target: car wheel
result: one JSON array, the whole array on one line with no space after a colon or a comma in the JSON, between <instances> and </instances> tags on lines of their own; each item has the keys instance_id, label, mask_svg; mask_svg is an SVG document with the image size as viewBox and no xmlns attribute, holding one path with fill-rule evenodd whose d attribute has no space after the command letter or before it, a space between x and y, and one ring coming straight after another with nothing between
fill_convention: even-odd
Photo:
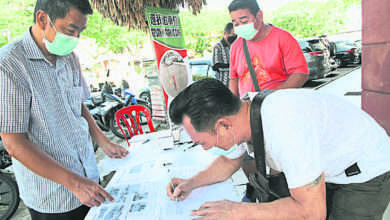
<instances>
[{"instance_id":1,"label":"car wheel","mask_svg":"<svg viewBox=\"0 0 390 220\"><path fill-rule=\"evenodd\" d=\"M361 64L361 59L358 55L358 57L356 57L356 62L354 63L358 64Z\"/></svg>"},{"instance_id":2,"label":"car wheel","mask_svg":"<svg viewBox=\"0 0 390 220\"><path fill-rule=\"evenodd\" d=\"M342 59L336 58L335 60L338 67L341 67L343 64L341 60Z\"/></svg>"}]
</instances>

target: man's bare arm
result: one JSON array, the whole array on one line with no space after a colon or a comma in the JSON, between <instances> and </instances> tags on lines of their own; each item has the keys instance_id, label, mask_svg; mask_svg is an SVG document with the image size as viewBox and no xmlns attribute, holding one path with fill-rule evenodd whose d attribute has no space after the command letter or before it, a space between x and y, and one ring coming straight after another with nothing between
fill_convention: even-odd
<instances>
[{"instance_id":1,"label":"man's bare arm","mask_svg":"<svg viewBox=\"0 0 390 220\"><path fill-rule=\"evenodd\" d=\"M28 139L26 133L0 133L6 149L10 155L20 162L27 168L38 175L64 186L72 192L84 204L90 207L94 206L98 206L105 201L106 198L112 201L113 199L111 195L110 195L94 181L81 176L62 166L39 147Z\"/></svg>"},{"instance_id":2,"label":"man's bare arm","mask_svg":"<svg viewBox=\"0 0 390 220\"><path fill-rule=\"evenodd\" d=\"M239 158L235 159L229 159L223 156L219 156L208 168L200 172L191 178L189 180L192 190L203 186L212 184L220 182L225 180L232 176L240 167L241 159L242 161L243 155Z\"/></svg>"},{"instance_id":3,"label":"man's bare arm","mask_svg":"<svg viewBox=\"0 0 390 220\"><path fill-rule=\"evenodd\" d=\"M43 177L51 180L62 185L67 186L71 185L70 181L73 179L75 174L62 166L54 160L45 152L27 138L27 134L23 133L1 133L2 138L6 149L10 155L20 162L26 167L35 173Z\"/></svg>"},{"instance_id":4,"label":"man's bare arm","mask_svg":"<svg viewBox=\"0 0 390 220\"><path fill-rule=\"evenodd\" d=\"M301 88L305 83L308 79L308 74L300 73L292 73L294 74L290 75L288 79L282 84L275 88L275 90L293 88Z\"/></svg>"},{"instance_id":5,"label":"man's bare arm","mask_svg":"<svg viewBox=\"0 0 390 220\"><path fill-rule=\"evenodd\" d=\"M233 93L238 96L239 96L238 91L238 78L230 78L229 83L229 88L232 92Z\"/></svg>"},{"instance_id":6,"label":"man's bare arm","mask_svg":"<svg viewBox=\"0 0 390 220\"><path fill-rule=\"evenodd\" d=\"M82 104L82 115L87 121L89 128L89 132L92 138L99 147L101 147L106 155L112 158L124 158L129 153L126 149L121 146L110 141L103 133L97 125L93 118L84 104Z\"/></svg>"},{"instance_id":7,"label":"man's bare arm","mask_svg":"<svg viewBox=\"0 0 390 220\"><path fill-rule=\"evenodd\" d=\"M109 143L109 141L108 139L103 133L97 125L87 108L83 103L82 105L82 118L83 116L86 120L88 124L89 128L89 132L93 141L95 141L99 146L103 146L103 144L105 144Z\"/></svg>"},{"instance_id":8,"label":"man's bare arm","mask_svg":"<svg viewBox=\"0 0 390 220\"><path fill-rule=\"evenodd\" d=\"M291 197L286 198L274 201L270 203L250 204L250 216L246 219L321 219L325 220L326 216L326 196L324 175L322 174L312 182L304 186L293 189L290 189Z\"/></svg>"},{"instance_id":9,"label":"man's bare arm","mask_svg":"<svg viewBox=\"0 0 390 220\"><path fill-rule=\"evenodd\" d=\"M326 201L324 177L323 174L311 183L294 189L290 189L291 197L280 199L273 202L263 203L252 203L234 202L226 200L220 201L213 201L204 203L200 208L191 212L192 215L203 216L198 219L255 219L274 220L297 219L305 219L326 220Z\"/></svg>"}]
</instances>

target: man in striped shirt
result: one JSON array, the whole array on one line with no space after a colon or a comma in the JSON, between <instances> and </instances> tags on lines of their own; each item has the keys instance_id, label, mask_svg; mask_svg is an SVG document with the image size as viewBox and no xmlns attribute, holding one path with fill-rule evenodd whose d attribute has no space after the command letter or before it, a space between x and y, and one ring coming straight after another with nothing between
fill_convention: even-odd
<instances>
[{"instance_id":1,"label":"man in striped shirt","mask_svg":"<svg viewBox=\"0 0 390 220\"><path fill-rule=\"evenodd\" d=\"M128 154L127 150L109 141L99 129L83 103L83 99L89 96L88 88L82 75L78 58L72 51L76 46L81 33L86 27L88 14L92 14L92 9L88 0L37 0L34 15L34 24L21 38L7 45L0 49L0 134L7 150L13 158L13 166L21 197L23 201L29 209L32 219L73 219L83 219L88 211L89 207L98 206L108 200L113 202L113 197L98 184L99 176L91 142L93 139L109 157L122 158Z\"/></svg>"},{"instance_id":2,"label":"man in striped shirt","mask_svg":"<svg viewBox=\"0 0 390 220\"><path fill-rule=\"evenodd\" d=\"M230 22L225 26L224 31L224 36L215 46L213 50L212 65L213 70L216 71L216 79L217 79L224 83L228 88L229 86L229 74L230 52L230 47L237 37L237 36L234 32L233 23Z\"/></svg>"}]
</instances>

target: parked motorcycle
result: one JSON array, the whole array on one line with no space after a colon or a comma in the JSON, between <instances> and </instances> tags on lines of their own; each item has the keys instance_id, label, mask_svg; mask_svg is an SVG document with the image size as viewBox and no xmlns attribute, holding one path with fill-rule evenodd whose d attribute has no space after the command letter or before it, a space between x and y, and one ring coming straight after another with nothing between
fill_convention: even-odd
<instances>
[{"instance_id":1,"label":"parked motorcycle","mask_svg":"<svg viewBox=\"0 0 390 220\"><path fill-rule=\"evenodd\" d=\"M107 132L111 130L113 134L123 139L125 139L120 129L117 125L115 121L115 113L120 109L132 105L141 105L147 107L151 112L151 105L149 101L141 98L136 98L135 96L128 88L124 87L123 89L117 88L113 89L110 83L107 80L102 87L101 92L91 94L89 98L84 101L84 103L90 112L95 121L101 130ZM141 124L147 124L146 117L141 117ZM110 71L108 69L106 76L109 77ZM123 93L123 97L121 97Z\"/></svg>"},{"instance_id":2,"label":"parked motorcycle","mask_svg":"<svg viewBox=\"0 0 390 220\"><path fill-rule=\"evenodd\" d=\"M91 113L96 122L101 129L106 131L110 130L117 136L123 139L124 137L120 129L117 125L115 121L115 113L120 109L128 106L137 104L138 105L142 105L150 109L150 105L146 100L136 98L135 96L126 89L125 90L126 97L125 100L121 99L118 95L110 94L105 93L104 95L106 99L101 105L95 108L90 110ZM141 116L141 124L147 124L146 118L142 119Z\"/></svg>"},{"instance_id":3,"label":"parked motorcycle","mask_svg":"<svg viewBox=\"0 0 390 220\"><path fill-rule=\"evenodd\" d=\"M116 123L114 117L116 112L120 109L128 106L137 104L138 105L142 105L150 109L150 103L142 99L137 98L127 89L125 89L124 92L126 96L124 100L120 97L116 95L112 94L104 93L102 96L105 98L102 98L98 95L89 97L91 98L86 100L85 99L84 104L86 105L95 121L100 129L107 132L111 130L115 135L121 138L125 138ZM141 124L146 124L147 122L145 117L144 121L141 116Z\"/></svg>"},{"instance_id":4,"label":"parked motorcycle","mask_svg":"<svg viewBox=\"0 0 390 220\"><path fill-rule=\"evenodd\" d=\"M99 83L100 91L98 92L94 92L85 100L84 101L84 105L90 110L101 105L102 104L106 101L105 94L104 96L105 93L109 94L113 94L114 92L110 83L107 80L103 83ZM110 71L108 68L106 75L107 79L109 77ZM103 128L101 127L102 130L107 131L109 131Z\"/></svg>"},{"instance_id":5,"label":"parked motorcycle","mask_svg":"<svg viewBox=\"0 0 390 220\"><path fill-rule=\"evenodd\" d=\"M5 171L9 167L12 165L12 161L8 153L4 147L4 146L2 141L0 137L0 219L10 219L15 212L18 208L20 202L19 193L16 181L14 179L13 174Z\"/></svg>"},{"instance_id":6,"label":"parked motorcycle","mask_svg":"<svg viewBox=\"0 0 390 220\"><path fill-rule=\"evenodd\" d=\"M149 103L152 108L151 96L150 89L148 88L143 88L141 92L140 93L139 98L142 99L143 99Z\"/></svg>"}]
</instances>

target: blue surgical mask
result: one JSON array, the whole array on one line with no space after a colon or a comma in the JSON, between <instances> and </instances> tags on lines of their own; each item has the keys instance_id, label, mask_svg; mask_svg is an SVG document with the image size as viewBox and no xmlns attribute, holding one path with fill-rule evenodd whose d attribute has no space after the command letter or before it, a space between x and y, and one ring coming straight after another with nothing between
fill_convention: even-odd
<instances>
[{"instance_id":1,"label":"blue surgical mask","mask_svg":"<svg viewBox=\"0 0 390 220\"><path fill-rule=\"evenodd\" d=\"M43 41L45 44L48 51L52 54L60 56L64 56L70 54L76 47L78 43L79 39L79 38L67 35L64 34L56 30L56 29L50 18L49 19L52 26L56 32L56 35L54 41L52 42L49 41L44 37Z\"/></svg>"},{"instance_id":2,"label":"blue surgical mask","mask_svg":"<svg viewBox=\"0 0 390 220\"><path fill-rule=\"evenodd\" d=\"M206 151L209 152L215 156L225 156L229 158L232 158L229 156L233 156L234 157L238 148L238 144L236 144L235 136L232 131L232 133L234 142L234 145L228 150L224 150L218 147L217 148L219 136L218 133L218 129L217 132L217 142L216 146L213 147Z\"/></svg>"},{"instance_id":3,"label":"blue surgical mask","mask_svg":"<svg viewBox=\"0 0 390 220\"><path fill-rule=\"evenodd\" d=\"M251 23L234 27L234 33L243 38L247 40L249 40L253 39L256 34L257 34L258 30L254 28L254 24L253 22Z\"/></svg>"},{"instance_id":4,"label":"blue surgical mask","mask_svg":"<svg viewBox=\"0 0 390 220\"><path fill-rule=\"evenodd\" d=\"M236 143L233 147L228 150L224 150L220 148L215 146L211 148L208 150L206 150L212 154L212 155L217 156L227 156L227 157L231 154L237 150L237 145Z\"/></svg>"}]
</instances>

